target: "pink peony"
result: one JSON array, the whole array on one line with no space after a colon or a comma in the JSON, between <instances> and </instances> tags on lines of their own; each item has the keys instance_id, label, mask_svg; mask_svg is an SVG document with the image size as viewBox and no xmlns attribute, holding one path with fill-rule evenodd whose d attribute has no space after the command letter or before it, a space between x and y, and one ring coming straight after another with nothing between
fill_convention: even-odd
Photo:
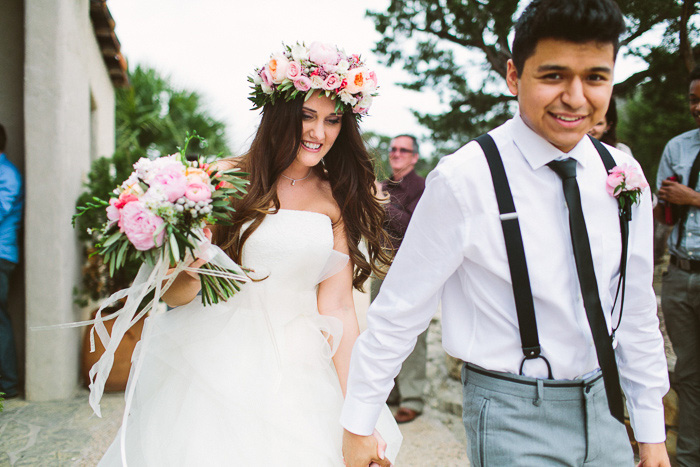
<instances>
[{"instance_id":1,"label":"pink peony","mask_svg":"<svg viewBox=\"0 0 700 467\"><path fill-rule=\"evenodd\" d=\"M287 72L289 61L283 54L277 54L272 57L268 63L267 69L268 69L273 82L276 84L282 83L287 76Z\"/></svg>"},{"instance_id":2,"label":"pink peony","mask_svg":"<svg viewBox=\"0 0 700 467\"><path fill-rule=\"evenodd\" d=\"M635 168L634 170L629 172L626 176L626 180L625 181L627 186L633 188L638 188L645 189L649 186L642 174L638 172Z\"/></svg>"},{"instance_id":3,"label":"pink peony","mask_svg":"<svg viewBox=\"0 0 700 467\"><path fill-rule=\"evenodd\" d=\"M191 201L196 202L208 200L211 196L211 190L208 184L206 184L200 181L194 181L188 184L185 192L185 196Z\"/></svg>"},{"instance_id":4,"label":"pink peony","mask_svg":"<svg viewBox=\"0 0 700 467\"><path fill-rule=\"evenodd\" d=\"M114 201L114 206L119 209L123 208L127 204L132 201L137 201L139 197L126 191L125 191L120 194L118 199ZM112 202L110 199L110 205Z\"/></svg>"},{"instance_id":5,"label":"pink peony","mask_svg":"<svg viewBox=\"0 0 700 467\"><path fill-rule=\"evenodd\" d=\"M175 167L158 172L152 180L150 186L161 191L167 198L172 203L184 195L187 185L187 178L179 168Z\"/></svg>"},{"instance_id":6,"label":"pink peony","mask_svg":"<svg viewBox=\"0 0 700 467\"><path fill-rule=\"evenodd\" d=\"M296 89L302 92L304 92L308 91L311 87L312 83L310 79L307 77L303 76L298 79L299 80L294 81L294 85Z\"/></svg>"},{"instance_id":7,"label":"pink peony","mask_svg":"<svg viewBox=\"0 0 700 467\"><path fill-rule=\"evenodd\" d=\"M164 223L163 219L152 213L139 202L135 201L127 204L121 211L119 226L122 232L124 232L129 240L138 251L145 251L157 246L162 245L165 232L164 228L155 239L154 234L159 226Z\"/></svg>"},{"instance_id":8,"label":"pink peony","mask_svg":"<svg viewBox=\"0 0 700 467\"><path fill-rule=\"evenodd\" d=\"M338 75L334 73L331 73L326 79L323 84L323 89L326 90L334 90L341 86L342 81Z\"/></svg>"},{"instance_id":9,"label":"pink peony","mask_svg":"<svg viewBox=\"0 0 700 467\"><path fill-rule=\"evenodd\" d=\"M627 164L623 164L610 170L610 174L606 181L606 189L609 194L616 197L620 195L621 192L632 192L636 191L640 192L649 186L645 179L635 166Z\"/></svg>"},{"instance_id":10,"label":"pink peony","mask_svg":"<svg viewBox=\"0 0 700 467\"><path fill-rule=\"evenodd\" d=\"M106 209L107 218L111 226L115 222L119 221L120 217L120 209L116 205L118 202L118 200L112 197L109 201L109 205Z\"/></svg>"},{"instance_id":11,"label":"pink peony","mask_svg":"<svg viewBox=\"0 0 700 467\"><path fill-rule=\"evenodd\" d=\"M359 67L349 71L346 78L347 80L347 84L345 89L351 94L355 94L363 90L366 85L366 76L365 78L366 69Z\"/></svg>"},{"instance_id":12,"label":"pink peony","mask_svg":"<svg viewBox=\"0 0 700 467\"><path fill-rule=\"evenodd\" d=\"M336 65L340 59L339 53L335 47L331 45L318 42L313 42L309 48L309 59L319 65L329 64L330 65Z\"/></svg>"},{"instance_id":13,"label":"pink peony","mask_svg":"<svg viewBox=\"0 0 700 467\"><path fill-rule=\"evenodd\" d=\"M297 61L291 61L287 68L287 72L286 77L293 81L299 78L302 73L302 69L301 64Z\"/></svg>"}]
</instances>

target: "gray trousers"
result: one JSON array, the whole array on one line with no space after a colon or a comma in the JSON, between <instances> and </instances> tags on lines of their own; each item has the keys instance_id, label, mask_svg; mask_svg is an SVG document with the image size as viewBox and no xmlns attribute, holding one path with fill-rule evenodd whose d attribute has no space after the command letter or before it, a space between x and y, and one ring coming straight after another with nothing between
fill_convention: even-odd
<instances>
[{"instance_id":1,"label":"gray trousers","mask_svg":"<svg viewBox=\"0 0 700 467\"><path fill-rule=\"evenodd\" d=\"M399 405L414 410L419 413L422 413L424 408L424 396L427 379L426 369L427 365L427 330L418 336L415 348L404 362L400 371L395 380L395 384L389 396L388 401L391 405ZM375 277L372 277L370 292L372 302L376 297L383 281Z\"/></svg>"},{"instance_id":2,"label":"gray trousers","mask_svg":"<svg viewBox=\"0 0 700 467\"><path fill-rule=\"evenodd\" d=\"M683 467L700 466L700 273L684 271L670 264L668 270L665 274L662 286L662 309L668 334L677 357L675 372L679 402L679 426L677 446L677 465Z\"/></svg>"},{"instance_id":3,"label":"gray trousers","mask_svg":"<svg viewBox=\"0 0 700 467\"><path fill-rule=\"evenodd\" d=\"M472 467L507 466L586 466L614 467L634 465L633 453L625 427L611 416L601 374L581 381L541 380L504 373L488 372L475 366L466 364L462 371L463 393L463 418L469 446L469 456Z\"/></svg>"}]
</instances>

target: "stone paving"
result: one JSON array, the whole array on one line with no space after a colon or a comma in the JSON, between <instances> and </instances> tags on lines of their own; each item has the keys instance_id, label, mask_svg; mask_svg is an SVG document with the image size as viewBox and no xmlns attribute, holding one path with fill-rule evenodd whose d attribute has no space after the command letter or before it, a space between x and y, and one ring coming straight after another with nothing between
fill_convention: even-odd
<instances>
[{"instance_id":1,"label":"stone paving","mask_svg":"<svg viewBox=\"0 0 700 467\"><path fill-rule=\"evenodd\" d=\"M101 403L103 419L96 417L89 406L86 389L79 389L73 398L64 401L42 402L28 402L18 398L5 401L5 409L0 414L0 466L55 466L59 467L80 466L94 466L114 438L120 425L124 404L123 393L105 394ZM469 465L466 455L466 441L460 415L455 415L461 392L459 382L449 379L440 340L440 327L438 316L429 331L429 376L431 380L429 402L424 414L411 423L401 425L404 442L396 463L399 467L452 467Z\"/></svg>"},{"instance_id":2,"label":"stone paving","mask_svg":"<svg viewBox=\"0 0 700 467\"><path fill-rule=\"evenodd\" d=\"M94 466L115 436L121 421L124 404L123 393L105 394L102 400L102 419L95 416L88 404L86 390L80 389L70 400L46 402L29 402L16 398L5 401L4 411L0 413L0 466Z\"/></svg>"}]
</instances>

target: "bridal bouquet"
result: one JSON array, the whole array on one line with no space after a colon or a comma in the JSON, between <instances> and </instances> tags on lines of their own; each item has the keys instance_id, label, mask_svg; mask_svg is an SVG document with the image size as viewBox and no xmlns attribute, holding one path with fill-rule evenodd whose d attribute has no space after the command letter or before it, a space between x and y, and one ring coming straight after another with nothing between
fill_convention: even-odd
<instances>
[{"instance_id":1,"label":"bridal bouquet","mask_svg":"<svg viewBox=\"0 0 700 467\"><path fill-rule=\"evenodd\" d=\"M93 320L49 327L73 327L94 323L90 333L91 352L95 350L94 333L98 335L106 350L89 372L90 384L90 404L97 415L101 416L99 402L103 393L106 380L112 368L116 349L127 330L151 310L157 311L154 306L180 272L188 271L197 273L202 285L202 301L204 305L214 304L232 297L248 279L244 270L219 248L211 244L205 233L206 224L229 224L230 199L243 197L246 182L236 169L219 170L201 160L189 162L185 156L188 144L196 135L188 136L185 144L178 154L153 159L141 158L134 165L134 170L128 178L115 189L108 200L97 198L79 208L73 220L93 209L106 209L107 221L98 228L96 254L102 255L111 275L130 259L137 259L143 263L131 286L113 294L102 303ZM122 309L104 318L101 313L109 305L123 298L127 299ZM207 261L199 268L193 268L189 265L195 257ZM110 335L104 324L106 319L116 319ZM155 296L144 306L140 305L152 291ZM128 394L129 401L133 394L133 388Z\"/></svg>"},{"instance_id":2,"label":"bridal bouquet","mask_svg":"<svg viewBox=\"0 0 700 467\"><path fill-rule=\"evenodd\" d=\"M185 157L186 147L193 136L187 139L184 148L177 154L151 159L143 157L134 164L134 170L128 178L114 190L109 200L95 198L85 206L78 208L78 212L73 218L73 226L77 217L92 209L105 209L108 221L99 229L96 253L102 256L111 276L131 258L154 266L161 258L171 264L180 263L195 257L206 257L206 250L212 248L204 234L205 224L228 224L228 213L233 210L229 202L231 197L240 198L245 192L244 187L247 182L238 176L237 168L218 172L202 160L189 162ZM198 271L202 287L202 301L205 305L227 300L240 290L239 282L247 280L241 268L234 264L222 265L215 261L208 261Z\"/></svg>"}]
</instances>

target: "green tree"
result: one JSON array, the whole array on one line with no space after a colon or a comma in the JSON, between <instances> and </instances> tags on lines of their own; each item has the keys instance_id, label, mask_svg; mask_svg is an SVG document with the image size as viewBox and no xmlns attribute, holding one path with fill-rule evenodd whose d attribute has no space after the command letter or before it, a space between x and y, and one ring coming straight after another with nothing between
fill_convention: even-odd
<instances>
[{"instance_id":1,"label":"green tree","mask_svg":"<svg viewBox=\"0 0 700 467\"><path fill-rule=\"evenodd\" d=\"M387 11L368 11L367 15L374 20L377 31L382 35L374 50L389 65L400 64L412 78L401 86L418 91L431 89L437 92L446 108L440 113L413 111L419 122L430 130L431 137L439 154L448 154L474 137L509 119L515 109L514 102L505 85L506 62L511 57L509 43L514 22L528 1L508 0L391 0ZM617 0L627 21L628 31L621 41L622 53L630 53L647 63L648 67L615 86L614 94L623 98L633 98L640 89L649 86L668 95L670 88L655 88L654 83L662 82L660 69L666 77L679 71L686 76L693 63L693 44L697 43L697 30L692 20L696 12L696 0ZM639 122L628 122L637 138ZM670 68L663 57L674 57L675 65ZM631 108L626 112L631 116L639 114ZM656 133L656 137L663 138L669 136ZM645 163L645 171L654 165ZM641 147L647 140L639 138Z\"/></svg>"},{"instance_id":2,"label":"green tree","mask_svg":"<svg viewBox=\"0 0 700 467\"><path fill-rule=\"evenodd\" d=\"M188 147L193 156L229 154L225 136L225 124L213 118L204 107L199 93L174 88L166 77L149 68L138 66L128 72L130 87L117 90L115 115L116 133L116 148L113 157L103 157L93 161L83 192L77 201L77 205L84 205L94 197L107 200L111 191L128 177L133 170L133 164L143 156L155 157L175 153L184 142L187 133L195 132L206 140L206 146L201 145L195 138ZM83 291L75 295L99 299L127 285L134 277L139 265L131 264L116 272L114 277L110 278L105 267L96 255L87 258L83 268ZM78 218L76 224L80 239L86 246L87 256L92 252L93 237L88 229L97 227L106 221L106 212L93 210Z\"/></svg>"}]
</instances>

